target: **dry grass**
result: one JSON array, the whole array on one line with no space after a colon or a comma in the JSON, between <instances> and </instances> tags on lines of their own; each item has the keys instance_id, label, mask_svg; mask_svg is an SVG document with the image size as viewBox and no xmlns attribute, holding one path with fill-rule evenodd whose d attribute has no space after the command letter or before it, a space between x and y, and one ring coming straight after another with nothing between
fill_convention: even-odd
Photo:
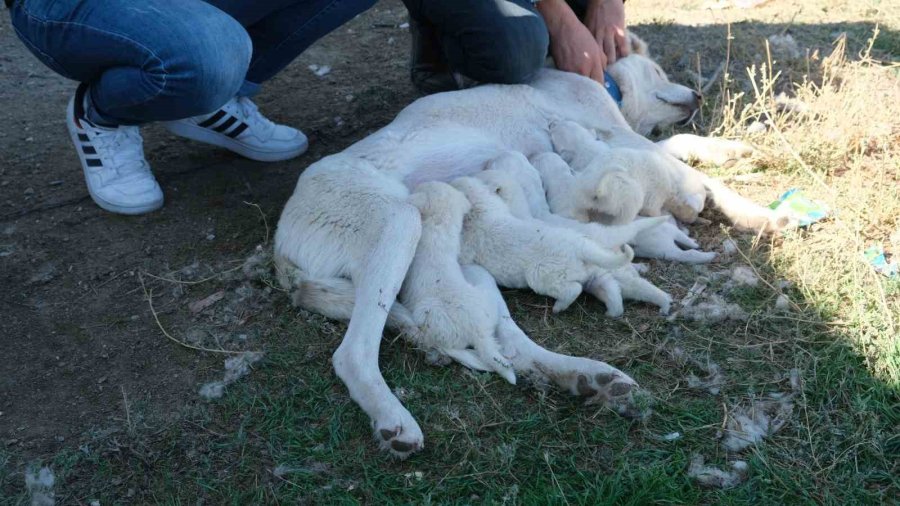
<instances>
[{"instance_id":1,"label":"dry grass","mask_svg":"<svg viewBox=\"0 0 900 506\"><path fill-rule=\"evenodd\" d=\"M873 58L870 50L878 35L877 29L865 50L854 61L847 58L846 37L839 38L832 53L822 59L814 52L804 63L811 70L800 83L785 83L768 53L765 65L747 68L745 79L752 84L752 93L732 92L734 78L727 75L714 116L722 118L714 134L747 139L760 149L757 156L733 170L764 170L766 186L785 189L799 187L834 210L834 218L814 226L812 231L787 234L773 249L770 261L797 283L805 298L827 314L828 320L849 330L858 352L865 357L872 374L895 385L900 381L900 360L897 335L900 322L900 290L897 282L877 274L863 259L862 252L872 244L882 244L888 253L900 254L900 77L900 65L884 63ZM748 135L747 127L755 122L763 123L767 129Z\"/></svg>"}]
</instances>

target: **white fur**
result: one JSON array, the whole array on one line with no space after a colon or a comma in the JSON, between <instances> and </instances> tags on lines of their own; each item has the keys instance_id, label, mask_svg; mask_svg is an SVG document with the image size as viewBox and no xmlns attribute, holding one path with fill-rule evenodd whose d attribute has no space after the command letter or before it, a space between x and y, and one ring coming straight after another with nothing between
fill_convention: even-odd
<instances>
[{"instance_id":1,"label":"white fur","mask_svg":"<svg viewBox=\"0 0 900 506\"><path fill-rule=\"evenodd\" d=\"M512 214L521 219L537 218L551 226L556 226L573 231L603 247L619 247L640 234L653 235L652 229L667 219L662 217L636 221L629 225L617 227L607 227L594 223L584 223L552 214L547 203L544 199L539 176L536 170L521 153L507 153L489 162L488 169L475 176L496 190L498 196L504 201ZM607 307L607 316L620 317L624 311L622 298L626 298L656 303L664 314L668 313L672 298L641 277L632 265L628 264L612 270L602 269L600 274L590 279L585 286L586 291L599 298ZM626 229L630 232L622 233L616 229Z\"/></svg>"},{"instance_id":2,"label":"white fur","mask_svg":"<svg viewBox=\"0 0 900 506\"><path fill-rule=\"evenodd\" d=\"M418 330L412 338L421 348L434 350L451 357L473 369L495 371L511 383L515 385L515 376L508 362L501 355L494 334L499 316L495 303L466 280L459 264L460 240L464 216L471 207L465 196L445 183L431 182L420 185L409 201L419 209L422 221L422 234L399 296L400 300L411 313Z\"/></svg>"},{"instance_id":3,"label":"white fur","mask_svg":"<svg viewBox=\"0 0 900 506\"><path fill-rule=\"evenodd\" d=\"M619 267L632 259L630 248L618 254L605 250L585 237L573 231L555 227L534 218L519 218L513 215L498 194L499 187L488 186L478 179L467 177L454 180L452 185L464 193L473 207L464 220L461 259L462 263L475 263L482 266L503 286L511 288L530 288L536 292L557 299L552 309L556 313L567 308L582 293L582 287L586 282L606 269Z\"/></svg>"},{"instance_id":4,"label":"white fur","mask_svg":"<svg viewBox=\"0 0 900 506\"><path fill-rule=\"evenodd\" d=\"M646 216L658 216L664 213L671 213L683 221L693 222L703 207L705 192L702 177L695 171L682 170L685 166L675 163L665 154L625 147L613 148L606 143L597 139L593 134L573 121L563 121L551 125L550 133L555 149L578 175L579 184L589 187L596 187L596 194L591 196L591 201L580 201L573 204L581 208L587 208L601 216L607 216L612 223L626 223L632 221L639 212Z\"/></svg>"},{"instance_id":5,"label":"white fur","mask_svg":"<svg viewBox=\"0 0 900 506\"><path fill-rule=\"evenodd\" d=\"M350 321L344 339L333 355L334 370L347 387L350 396L368 414L379 446L402 459L424 447L424 437L417 422L390 390L378 368L378 355L382 332L386 324L401 326L411 324L410 312L394 301L414 256L421 232L421 220L417 208L407 202L410 189L426 181L449 180L479 172L488 161L511 149L529 157L552 149L548 129L552 121L573 120L588 129L600 131L611 147L629 147L665 154L664 150L641 136L647 128L686 118L689 114L672 101L675 92L663 77L649 78L645 75L659 68L646 58L635 56L621 59L609 68L623 90L624 106L622 112L598 83L575 74L543 69L529 85L488 85L421 98L401 111L393 122L340 153L319 160L304 171L282 214L275 237L275 259L282 285L299 292L295 298L304 307ZM628 378L602 362L556 355L543 350L511 327L497 335L511 357L514 369L543 374L571 392L621 400L620 411L629 413L631 380L609 382L607 374ZM714 202L730 220L742 226L776 230L785 225L773 212L747 201L717 182L701 177ZM648 99L655 94L670 102ZM684 164L666 154L672 164Z\"/></svg>"}]
</instances>

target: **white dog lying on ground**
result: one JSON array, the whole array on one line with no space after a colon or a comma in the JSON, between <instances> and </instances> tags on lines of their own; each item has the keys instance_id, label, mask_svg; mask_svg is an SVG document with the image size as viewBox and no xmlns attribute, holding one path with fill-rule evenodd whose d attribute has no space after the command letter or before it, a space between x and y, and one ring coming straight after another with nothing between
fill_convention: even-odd
<instances>
[{"instance_id":1,"label":"white dog lying on ground","mask_svg":"<svg viewBox=\"0 0 900 506\"><path fill-rule=\"evenodd\" d=\"M494 371L515 385L515 376L508 361L501 355L495 334L499 316L495 301L467 281L459 264L460 246L464 215L469 212L471 206L464 195L445 183L431 182L420 185L408 200L420 210L422 222L422 233L415 254L400 292L399 299L410 313L417 330L411 337L421 348L444 354L473 369Z\"/></svg>"},{"instance_id":2,"label":"white dog lying on ground","mask_svg":"<svg viewBox=\"0 0 900 506\"><path fill-rule=\"evenodd\" d=\"M616 253L605 249L581 235L566 229L554 227L537 219L515 217L497 193L499 188L489 187L476 178L465 177L454 180L451 184L465 195L472 207L464 220L461 262L481 265L495 278L498 284L510 288L530 288L537 293L555 298L553 312L560 312L573 303L581 293L585 283L608 269L613 269L630 262L633 256L628 246L625 252Z\"/></svg>"},{"instance_id":3,"label":"white dog lying on ground","mask_svg":"<svg viewBox=\"0 0 900 506\"><path fill-rule=\"evenodd\" d=\"M385 324L397 319L393 305L414 256L421 233L421 219L417 208L408 202L410 189L426 181L446 181L480 172L488 161L511 149L529 157L552 150L548 126L568 119L600 134L608 145L664 154L666 161L686 171L696 171L666 153L666 144L657 145L642 136L654 128L690 118L698 107L698 97L691 89L669 82L657 65L636 53L607 68L622 92L622 110L598 83L579 75L547 69L541 71L529 85L487 85L424 97L409 105L388 125L337 154L319 160L304 171L281 216L275 238L275 261L283 287L308 292L294 297L304 308L349 321L345 337L333 356L334 371L347 387L351 398L367 413L381 447L402 458L424 447L424 436L415 419L391 391L378 368L378 354ZM618 411L627 415L640 411L630 398L634 380L603 362L551 354L508 326L498 333L504 356L510 359L515 370L536 370L570 392L614 401ZM709 199L736 227L776 232L791 224L787 219L736 194L718 181L699 174ZM715 140L689 137L700 142L714 150Z\"/></svg>"}]
</instances>

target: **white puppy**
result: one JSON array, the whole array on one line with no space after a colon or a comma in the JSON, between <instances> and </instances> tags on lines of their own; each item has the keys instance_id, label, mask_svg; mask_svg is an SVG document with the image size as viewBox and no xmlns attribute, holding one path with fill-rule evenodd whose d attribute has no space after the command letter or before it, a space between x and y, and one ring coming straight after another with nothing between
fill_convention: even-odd
<instances>
[{"instance_id":1,"label":"white puppy","mask_svg":"<svg viewBox=\"0 0 900 506\"><path fill-rule=\"evenodd\" d=\"M418 330L411 338L422 348L444 354L473 369L495 371L511 383L515 385L515 375L508 361L501 355L498 344L494 336L499 317L495 302L467 281L459 264L460 241L464 216L472 207L464 195L445 183L431 182L419 185L408 201L421 211L422 233L412 262L399 294L399 299L410 312Z\"/></svg>"},{"instance_id":2,"label":"white puppy","mask_svg":"<svg viewBox=\"0 0 900 506\"><path fill-rule=\"evenodd\" d=\"M548 205L552 212L571 217L581 221L587 221L601 213L595 205L596 199L590 196L591 202L584 206L575 203L586 200L585 193L591 193L590 187L581 186L575 173L563 159L555 153L544 153L533 157L531 161L545 185ZM652 222L653 226L638 231L628 239L628 244L633 247L636 256L676 261L695 264L711 262L715 257L715 253L696 250L700 246L677 227L670 217L655 217L653 218L639 218L633 223ZM684 250L681 246L693 249ZM606 227L611 230L617 227ZM570 199L569 195L577 195Z\"/></svg>"},{"instance_id":3,"label":"white puppy","mask_svg":"<svg viewBox=\"0 0 900 506\"><path fill-rule=\"evenodd\" d=\"M540 186L540 180L537 172L523 155L511 151L489 162L488 169L475 176L496 190L497 194L506 202L513 215L526 219L534 217L546 222L551 225L569 229L602 246L609 240L607 233L608 228L594 223L583 223L554 215L548 211L543 217L533 216L527 203L528 199L526 193L535 194L534 181ZM672 300L671 296L641 277L630 263L616 269L604 270L586 283L584 289L605 303L607 307L607 316L620 317L624 313L623 298L653 303L658 306L663 314L668 314ZM633 239L636 233L651 233L657 225L668 219L664 217L659 217L638 221L631 225L614 228L629 228L637 232L628 234L628 240ZM543 197L535 196L532 200L543 199ZM527 193L524 186L532 187ZM624 240L614 246L622 246ZM544 200L543 207L548 206ZM622 236L627 234L616 234Z\"/></svg>"},{"instance_id":4,"label":"white puppy","mask_svg":"<svg viewBox=\"0 0 900 506\"><path fill-rule=\"evenodd\" d=\"M454 180L452 185L464 193L473 207L464 220L461 262L481 265L503 286L511 288L530 288L537 293L555 298L553 312L563 311L581 294L583 285L603 270L616 268L631 261L633 253L627 245L624 252L607 251L583 236L572 231L551 226L537 219L523 219L515 217L497 193L498 188L488 186L478 179L467 177Z\"/></svg>"},{"instance_id":5,"label":"white puppy","mask_svg":"<svg viewBox=\"0 0 900 506\"><path fill-rule=\"evenodd\" d=\"M667 212L688 223L695 221L698 214L703 208L706 192L702 179L696 172L680 170L678 165L673 165L665 154L626 147L612 148L582 126L572 121L559 121L550 126L550 134L554 148L575 172L580 185L596 190L592 194L584 192L575 195L580 198L571 205L582 208L590 206L597 212L599 220L614 223L626 223L631 221L640 213L646 216L657 216Z\"/></svg>"}]
</instances>

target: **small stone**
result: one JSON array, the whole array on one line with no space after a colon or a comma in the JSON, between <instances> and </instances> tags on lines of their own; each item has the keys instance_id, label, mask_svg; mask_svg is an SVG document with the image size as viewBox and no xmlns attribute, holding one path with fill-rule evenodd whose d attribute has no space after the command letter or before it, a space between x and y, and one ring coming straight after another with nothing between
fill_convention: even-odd
<instances>
[{"instance_id":1,"label":"small stone","mask_svg":"<svg viewBox=\"0 0 900 506\"><path fill-rule=\"evenodd\" d=\"M26 188L23 193L27 196L28 195L32 195L36 192L35 191L33 188L29 187L30 188Z\"/></svg>"}]
</instances>

